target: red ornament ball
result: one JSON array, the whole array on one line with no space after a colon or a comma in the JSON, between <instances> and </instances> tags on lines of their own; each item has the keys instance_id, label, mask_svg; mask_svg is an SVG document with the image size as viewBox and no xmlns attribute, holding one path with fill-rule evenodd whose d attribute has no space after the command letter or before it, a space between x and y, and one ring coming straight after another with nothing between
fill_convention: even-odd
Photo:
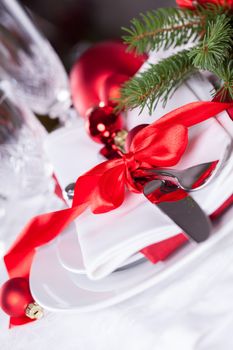
<instances>
[{"instance_id":1,"label":"red ornament ball","mask_svg":"<svg viewBox=\"0 0 233 350\"><path fill-rule=\"evenodd\" d=\"M5 313L12 317L20 317L25 316L25 311L29 303L31 303L34 301L30 292L29 284L27 279L23 278L13 278L5 282L1 288L0 301L1 307Z\"/></svg>"},{"instance_id":2,"label":"red ornament ball","mask_svg":"<svg viewBox=\"0 0 233 350\"><path fill-rule=\"evenodd\" d=\"M124 125L123 118L120 114L114 113L114 106L109 106L98 107L94 108L87 117L85 125L88 132L90 136L95 142L107 144L114 138L116 132L122 129Z\"/></svg>"},{"instance_id":3,"label":"red ornament ball","mask_svg":"<svg viewBox=\"0 0 233 350\"><path fill-rule=\"evenodd\" d=\"M226 7L226 8L233 7L233 0L176 0L176 3L181 7L187 8L190 9L195 9L198 5L202 5L202 6L206 4L214 4Z\"/></svg>"},{"instance_id":4,"label":"red ornament ball","mask_svg":"<svg viewBox=\"0 0 233 350\"><path fill-rule=\"evenodd\" d=\"M112 143L108 143L110 144L106 144L99 152L102 156L109 160L117 158L120 158L120 156L117 150L117 147Z\"/></svg>"},{"instance_id":5,"label":"red ornament ball","mask_svg":"<svg viewBox=\"0 0 233 350\"><path fill-rule=\"evenodd\" d=\"M119 91L122 84L136 74L136 73L145 61L147 59L147 55L137 55L133 52L128 52L126 45L120 42L110 41L104 41L96 44L92 46L81 55L76 62L71 71L70 78L70 86L74 105L80 115L84 117L89 109L99 105L100 101L107 105L114 98L119 96Z\"/></svg>"}]
</instances>

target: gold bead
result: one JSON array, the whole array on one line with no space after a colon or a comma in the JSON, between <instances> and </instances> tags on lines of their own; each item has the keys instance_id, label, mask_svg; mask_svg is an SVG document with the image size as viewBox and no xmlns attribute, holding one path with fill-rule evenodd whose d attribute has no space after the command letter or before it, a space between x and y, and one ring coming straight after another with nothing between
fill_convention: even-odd
<instances>
[{"instance_id":1,"label":"gold bead","mask_svg":"<svg viewBox=\"0 0 233 350\"><path fill-rule=\"evenodd\" d=\"M35 302L28 304L28 305L25 311L26 316L30 318L31 319L41 319L43 317L44 313L44 311L42 307Z\"/></svg>"},{"instance_id":2,"label":"gold bead","mask_svg":"<svg viewBox=\"0 0 233 350\"><path fill-rule=\"evenodd\" d=\"M126 138L127 138L128 132L126 130L122 129L123 130L118 131L115 136L114 138L114 142L117 147L123 151L124 151Z\"/></svg>"}]
</instances>

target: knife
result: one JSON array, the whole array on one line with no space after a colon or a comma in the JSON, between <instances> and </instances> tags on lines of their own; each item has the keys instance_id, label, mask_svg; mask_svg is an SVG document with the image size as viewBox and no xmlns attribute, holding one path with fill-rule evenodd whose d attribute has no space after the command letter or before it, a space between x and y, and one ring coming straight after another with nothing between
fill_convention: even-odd
<instances>
[{"instance_id":1,"label":"knife","mask_svg":"<svg viewBox=\"0 0 233 350\"><path fill-rule=\"evenodd\" d=\"M151 201L155 205L178 225L186 235L194 241L198 243L205 241L209 237L211 230L211 223L209 218L203 211L196 201L188 194L186 197L176 201L166 201L155 204L151 199L153 194L157 191L161 191L161 194L166 193L170 193L175 191L179 188L174 185L171 186L168 182L161 179L156 179L147 183L144 187L143 192L146 198Z\"/></svg>"}]
</instances>

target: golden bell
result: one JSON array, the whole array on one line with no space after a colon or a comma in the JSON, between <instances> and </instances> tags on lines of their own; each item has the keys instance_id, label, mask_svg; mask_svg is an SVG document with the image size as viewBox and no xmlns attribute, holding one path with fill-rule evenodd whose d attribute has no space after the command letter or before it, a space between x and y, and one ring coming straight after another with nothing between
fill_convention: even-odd
<instances>
[{"instance_id":1,"label":"golden bell","mask_svg":"<svg viewBox=\"0 0 233 350\"><path fill-rule=\"evenodd\" d=\"M44 311L42 307L35 302L28 304L28 305L25 311L26 316L30 318L31 319L41 319L43 317L44 313Z\"/></svg>"}]
</instances>

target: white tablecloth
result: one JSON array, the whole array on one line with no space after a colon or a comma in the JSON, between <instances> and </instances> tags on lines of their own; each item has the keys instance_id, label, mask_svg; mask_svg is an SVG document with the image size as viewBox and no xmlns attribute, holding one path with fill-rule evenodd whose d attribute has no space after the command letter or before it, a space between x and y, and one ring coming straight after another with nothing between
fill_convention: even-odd
<instances>
[{"instance_id":1,"label":"white tablecloth","mask_svg":"<svg viewBox=\"0 0 233 350\"><path fill-rule=\"evenodd\" d=\"M1 312L0 317L0 350L48 350L120 350L146 350L150 349L157 350L232 350L233 340L233 237L233 228L229 224L228 232L222 240L211 248L200 260L194 262L158 287L154 287L139 295L125 302L101 311L84 314L71 313L67 314L57 314L47 313L43 319L34 323L8 330L8 317ZM1 282L6 279L2 266L1 273ZM226 214L231 219L233 214L232 210Z\"/></svg>"}]
</instances>

